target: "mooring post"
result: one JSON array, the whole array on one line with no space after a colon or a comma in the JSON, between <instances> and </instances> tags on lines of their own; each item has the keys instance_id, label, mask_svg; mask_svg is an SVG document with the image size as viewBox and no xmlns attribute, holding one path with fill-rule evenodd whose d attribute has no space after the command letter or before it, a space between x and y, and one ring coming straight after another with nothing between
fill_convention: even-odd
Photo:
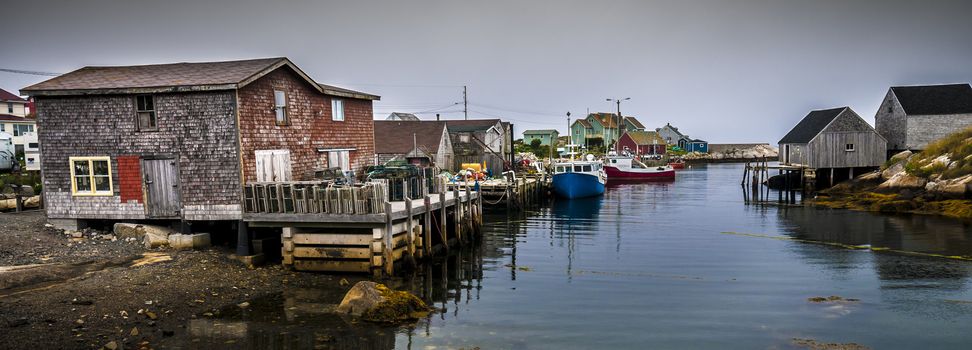
<instances>
[{"instance_id":1,"label":"mooring post","mask_svg":"<svg viewBox=\"0 0 972 350\"><path fill-rule=\"evenodd\" d=\"M431 244L432 244L431 237L431 230L433 229L431 223L431 216L432 212L431 203L431 198L427 193L424 197L424 205L425 211L423 217L423 223L424 221L423 230L423 249L425 253L424 256L428 257L432 255Z\"/></svg>"},{"instance_id":2,"label":"mooring post","mask_svg":"<svg viewBox=\"0 0 972 350\"><path fill-rule=\"evenodd\" d=\"M471 190L468 185L465 188L465 197L466 204L465 202L464 208L466 211L464 217L466 226L468 227L470 232L472 231L473 227L473 221L475 217L473 214L472 203Z\"/></svg>"},{"instance_id":3,"label":"mooring post","mask_svg":"<svg viewBox=\"0 0 972 350\"><path fill-rule=\"evenodd\" d=\"M784 173L784 171L781 167L779 170L778 168L778 176L782 176L784 177L784 181L788 179L789 175L789 173ZM782 203L784 198L783 197L783 191L779 191L778 194L778 203Z\"/></svg>"},{"instance_id":4,"label":"mooring post","mask_svg":"<svg viewBox=\"0 0 972 350\"><path fill-rule=\"evenodd\" d=\"M20 194L16 194L15 199L15 212L19 212L23 211L23 196Z\"/></svg>"},{"instance_id":5,"label":"mooring post","mask_svg":"<svg viewBox=\"0 0 972 350\"><path fill-rule=\"evenodd\" d=\"M453 208L454 226L455 234L458 241L461 246L464 242L463 236L461 230L461 206L462 208L460 193L457 187L453 187L453 196L455 203L455 207Z\"/></svg>"},{"instance_id":6,"label":"mooring post","mask_svg":"<svg viewBox=\"0 0 972 350\"><path fill-rule=\"evenodd\" d=\"M392 276L394 272L394 261L393 228L392 203L387 201L384 203L385 211L385 229L383 235L383 269L387 276Z\"/></svg>"},{"instance_id":7,"label":"mooring post","mask_svg":"<svg viewBox=\"0 0 972 350\"><path fill-rule=\"evenodd\" d=\"M414 226L412 208L412 200L410 197L406 197L405 205L407 220L406 226L407 230L407 236L406 234L407 242L408 246L407 247L408 252L409 262L414 268L415 264L415 255L416 251L415 246L415 241Z\"/></svg>"},{"instance_id":8,"label":"mooring post","mask_svg":"<svg viewBox=\"0 0 972 350\"><path fill-rule=\"evenodd\" d=\"M448 237L447 230L447 207L446 190L443 186L443 191L439 193L440 202L439 229L440 237L447 253L448 253L449 249Z\"/></svg>"}]
</instances>

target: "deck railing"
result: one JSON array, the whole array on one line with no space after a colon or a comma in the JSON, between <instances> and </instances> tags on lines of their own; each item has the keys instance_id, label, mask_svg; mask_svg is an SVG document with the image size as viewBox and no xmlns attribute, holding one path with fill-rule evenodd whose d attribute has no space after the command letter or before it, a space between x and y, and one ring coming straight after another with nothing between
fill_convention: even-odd
<instances>
[{"instance_id":1,"label":"deck railing","mask_svg":"<svg viewBox=\"0 0 972 350\"><path fill-rule=\"evenodd\" d=\"M388 199L386 183L378 181L349 186L317 181L300 181L296 182L265 182L249 183L244 186L245 213L285 213L308 214L384 214L384 202Z\"/></svg>"}]
</instances>

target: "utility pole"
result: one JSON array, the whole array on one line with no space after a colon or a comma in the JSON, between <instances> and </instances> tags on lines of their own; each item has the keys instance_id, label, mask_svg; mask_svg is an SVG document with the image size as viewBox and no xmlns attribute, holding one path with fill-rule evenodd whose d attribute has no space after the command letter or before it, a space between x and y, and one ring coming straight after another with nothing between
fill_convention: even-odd
<instances>
[{"instance_id":1,"label":"utility pole","mask_svg":"<svg viewBox=\"0 0 972 350\"><path fill-rule=\"evenodd\" d=\"M607 101L612 102L616 102L617 106L617 119L618 123L616 126L618 140L615 140L614 147L615 145L615 152L618 152L618 146L617 142L620 138L621 134L621 129L623 122L623 117L621 116L620 105L622 101L630 100L630 97L619 99L614 99L608 98Z\"/></svg>"},{"instance_id":2,"label":"utility pole","mask_svg":"<svg viewBox=\"0 0 972 350\"><path fill-rule=\"evenodd\" d=\"M463 95L464 115L464 119L468 121L468 111L467 106L468 108L467 92L467 88L464 84L463 89Z\"/></svg>"}]
</instances>

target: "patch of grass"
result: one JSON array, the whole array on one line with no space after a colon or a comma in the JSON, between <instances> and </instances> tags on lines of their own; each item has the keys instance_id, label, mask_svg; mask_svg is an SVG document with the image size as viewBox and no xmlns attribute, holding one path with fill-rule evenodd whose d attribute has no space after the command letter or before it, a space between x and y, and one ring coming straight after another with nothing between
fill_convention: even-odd
<instances>
[{"instance_id":1,"label":"patch of grass","mask_svg":"<svg viewBox=\"0 0 972 350\"><path fill-rule=\"evenodd\" d=\"M942 179L950 179L960 177L972 173L972 127L947 136L927 145L924 151L911 158L905 166L906 172L911 175L927 178L935 174L942 174ZM946 164L931 164L933 160L943 155L947 155L952 161L956 163L952 169L947 169Z\"/></svg>"}]
</instances>

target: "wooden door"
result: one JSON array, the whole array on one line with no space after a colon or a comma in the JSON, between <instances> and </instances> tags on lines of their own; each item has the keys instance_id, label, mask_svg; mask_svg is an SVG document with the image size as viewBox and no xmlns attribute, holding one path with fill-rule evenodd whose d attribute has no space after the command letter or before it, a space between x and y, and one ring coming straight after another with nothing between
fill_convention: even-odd
<instances>
[{"instance_id":1,"label":"wooden door","mask_svg":"<svg viewBox=\"0 0 972 350\"><path fill-rule=\"evenodd\" d=\"M179 179L176 159L147 159L143 161L144 176L143 180L147 192L146 213L148 217L160 218L173 217L178 217L181 209L181 201Z\"/></svg>"},{"instance_id":2,"label":"wooden door","mask_svg":"<svg viewBox=\"0 0 972 350\"><path fill-rule=\"evenodd\" d=\"M255 150L256 164L256 182L272 182L291 181L292 177L291 172L291 162L289 150Z\"/></svg>"}]
</instances>

